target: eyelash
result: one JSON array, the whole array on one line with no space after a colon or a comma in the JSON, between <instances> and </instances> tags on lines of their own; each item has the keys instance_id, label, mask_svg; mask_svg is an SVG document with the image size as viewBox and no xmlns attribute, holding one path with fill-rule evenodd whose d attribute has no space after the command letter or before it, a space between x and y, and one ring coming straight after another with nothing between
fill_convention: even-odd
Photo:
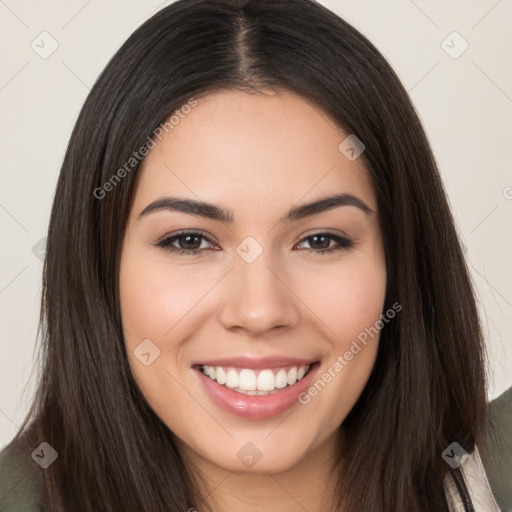
<instances>
[{"instance_id":1,"label":"eyelash","mask_svg":"<svg viewBox=\"0 0 512 512\"><path fill-rule=\"evenodd\" d=\"M178 240L187 236L197 236L213 244L216 243L199 231L184 231L170 237L164 238L155 244L154 245L172 253L191 255L197 254L203 251L205 249L196 249L188 250L172 246L171 244L176 240ZM326 237L336 241L339 245L337 247L326 249L305 249L310 253L323 254L352 248L354 244L354 241L347 238L338 236L327 232L320 232L318 233L314 233L303 238L298 245L304 241L314 237Z\"/></svg>"}]
</instances>

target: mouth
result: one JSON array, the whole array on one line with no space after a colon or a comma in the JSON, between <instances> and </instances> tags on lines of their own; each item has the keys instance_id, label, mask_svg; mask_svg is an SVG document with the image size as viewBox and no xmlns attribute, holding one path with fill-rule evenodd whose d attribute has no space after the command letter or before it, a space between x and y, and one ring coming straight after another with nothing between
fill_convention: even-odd
<instances>
[{"instance_id":1,"label":"mouth","mask_svg":"<svg viewBox=\"0 0 512 512\"><path fill-rule=\"evenodd\" d=\"M255 370L247 368L242 369L229 367L202 365L198 367L205 375L218 384L230 389L234 392L252 396L265 396L271 394L279 393L281 389L294 385L305 377L311 368L310 364L307 365Z\"/></svg>"},{"instance_id":2,"label":"mouth","mask_svg":"<svg viewBox=\"0 0 512 512\"><path fill-rule=\"evenodd\" d=\"M296 360L293 364L286 364L290 360L281 362L279 366L263 361L257 364L252 364L246 360L236 360L236 364L241 366L234 366L235 360L205 364L194 364L193 368L209 398L218 406L225 411L237 416L252 419L263 419L280 414L297 405L299 395L309 387L320 365L319 361Z\"/></svg>"}]
</instances>

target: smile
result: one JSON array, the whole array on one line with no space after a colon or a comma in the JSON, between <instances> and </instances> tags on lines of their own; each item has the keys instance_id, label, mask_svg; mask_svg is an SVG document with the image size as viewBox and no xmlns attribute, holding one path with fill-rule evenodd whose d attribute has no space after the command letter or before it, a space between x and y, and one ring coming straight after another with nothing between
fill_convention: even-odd
<instances>
[{"instance_id":1,"label":"smile","mask_svg":"<svg viewBox=\"0 0 512 512\"><path fill-rule=\"evenodd\" d=\"M199 383L209 400L225 411L233 415L253 420L263 419L278 415L294 407L303 407L298 400L299 395L309 387L320 366L320 361L315 361L300 359L279 357L256 359L239 357L212 361L195 362L192 367L199 379Z\"/></svg>"},{"instance_id":2,"label":"smile","mask_svg":"<svg viewBox=\"0 0 512 512\"><path fill-rule=\"evenodd\" d=\"M286 367L274 369L265 369L259 370L230 368L218 366L212 366L204 365L200 367L202 372L212 380L225 387L229 388L233 391L247 395L258 395L260 396L277 393L282 389L289 386L293 386L296 382L301 381L310 369L310 365Z\"/></svg>"}]
</instances>

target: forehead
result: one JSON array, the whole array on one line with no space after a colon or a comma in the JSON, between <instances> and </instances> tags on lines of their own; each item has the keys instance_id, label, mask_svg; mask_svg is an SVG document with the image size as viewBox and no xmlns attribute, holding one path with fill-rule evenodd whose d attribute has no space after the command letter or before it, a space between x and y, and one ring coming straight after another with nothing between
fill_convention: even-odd
<instances>
[{"instance_id":1,"label":"forehead","mask_svg":"<svg viewBox=\"0 0 512 512\"><path fill-rule=\"evenodd\" d=\"M197 104L180 112L173 120L173 127L156 140L156 145L144 159L139 170L135 190L135 205L139 206L160 196L179 194L229 206L234 210L244 209L253 213L267 207L292 204L302 199L306 201L322 195L343 192L359 195L376 211L376 204L369 175L361 157L351 161L340 151L339 146L349 134L336 125L327 114L301 97L286 91L257 94L230 91L211 94L197 100Z\"/></svg>"}]
</instances>

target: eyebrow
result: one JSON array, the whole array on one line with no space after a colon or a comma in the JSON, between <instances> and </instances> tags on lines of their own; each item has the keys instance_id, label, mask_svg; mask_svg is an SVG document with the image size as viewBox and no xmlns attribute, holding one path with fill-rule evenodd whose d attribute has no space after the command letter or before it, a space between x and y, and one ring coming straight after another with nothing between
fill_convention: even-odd
<instances>
[{"instance_id":1,"label":"eyebrow","mask_svg":"<svg viewBox=\"0 0 512 512\"><path fill-rule=\"evenodd\" d=\"M234 219L233 212L219 207L209 203L190 199L175 197L171 196L158 199L148 205L138 214L138 220L151 213L164 210L176 211L207 218L214 220L233 224ZM327 211L342 206L352 206L358 208L367 214L374 213L372 209L363 201L359 198L351 194L343 193L324 197L310 203L300 205L290 209L286 215L280 218L280 222L287 223L295 221Z\"/></svg>"}]
</instances>

